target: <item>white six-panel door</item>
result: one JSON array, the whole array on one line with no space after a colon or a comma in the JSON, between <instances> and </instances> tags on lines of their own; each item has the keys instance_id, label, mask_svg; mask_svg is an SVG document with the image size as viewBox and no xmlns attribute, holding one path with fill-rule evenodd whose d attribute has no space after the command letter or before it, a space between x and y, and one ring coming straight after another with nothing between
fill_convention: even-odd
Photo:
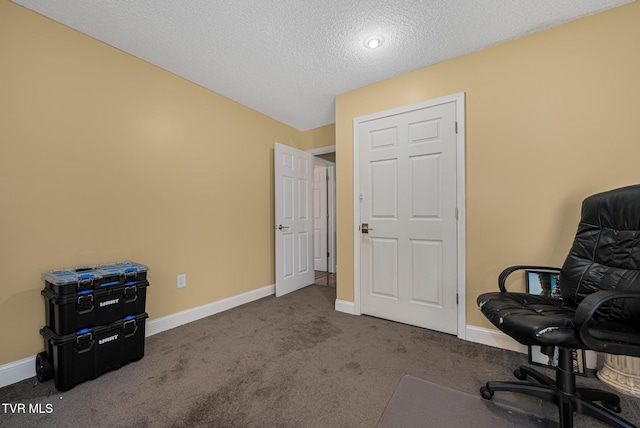
<instances>
[{"instance_id":1,"label":"white six-panel door","mask_svg":"<svg viewBox=\"0 0 640 428\"><path fill-rule=\"evenodd\" d=\"M274 149L275 217L276 277L276 296L280 296L312 284L314 280L313 249L313 221L312 202L313 156L309 153L275 142Z\"/></svg>"},{"instance_id":2,"label":"white six-panel door","mask_svg":"<svg viewBox=\"0 0 640 428\"><path fill-rule=\"evenodd\" d=\"M457 334L457 288L456 151L456 102L450 102L362 122L358 126L360 202L360 223L368 225L368 233L360 233L360 279L361 313L453 334Z\"/></svg>"}]
</instances>

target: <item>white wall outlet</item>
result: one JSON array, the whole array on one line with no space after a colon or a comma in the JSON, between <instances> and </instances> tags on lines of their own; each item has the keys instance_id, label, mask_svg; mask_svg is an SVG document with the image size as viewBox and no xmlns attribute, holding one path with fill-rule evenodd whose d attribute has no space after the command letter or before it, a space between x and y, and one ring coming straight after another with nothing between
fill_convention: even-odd
<instances>
[{"instance_id":1,"label":"white wall outlet","mask_svg":"<svg viewBox=\"0 0 640 428\"><path fill-rule=\"evenodd\" d=\"M177 288L182 288L186 287L186 274L179 274L177 277Z\"/></svg>"}]
</instances>

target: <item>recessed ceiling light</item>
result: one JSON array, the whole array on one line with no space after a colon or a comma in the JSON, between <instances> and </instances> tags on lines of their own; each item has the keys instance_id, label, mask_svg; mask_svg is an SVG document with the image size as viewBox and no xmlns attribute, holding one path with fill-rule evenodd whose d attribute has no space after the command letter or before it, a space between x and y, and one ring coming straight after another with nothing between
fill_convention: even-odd
<instances>
[{"instance_id":1,"label":"recessed ceiling light","mask_svg":"<svg viewBox=\"0 0 640 428\"><path fill-rule=\"evenodd\" d=\"M382 36L378 35L374 35L367 37L364 41L364 45L366 48L373 49L380 47L383 43L384 42L384 38Z\"/></svg>"}]
</instances>

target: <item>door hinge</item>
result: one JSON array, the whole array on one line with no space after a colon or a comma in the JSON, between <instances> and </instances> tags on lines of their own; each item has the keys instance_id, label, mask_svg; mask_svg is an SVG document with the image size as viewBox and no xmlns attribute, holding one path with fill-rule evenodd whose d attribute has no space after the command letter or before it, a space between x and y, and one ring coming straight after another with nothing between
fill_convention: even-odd
<instances>
[{"instance_id":1,"label":"door hinge","mask_svg":"<svg viewBox=\"0 0 640 428\"><path fill-rule=\"evenodd\" d=\"M455 132L457 135L458 131L458 123L456 120L455 125Z\"/></svg>"},{"instance_id":2,"label":"door hinge","mask_svg":"<svg viewBox=\"0 0 640 428\"><path fill-rule=\"evenodd\" d=\"M328 251L327 253L327 258L331 257L330 256L330 254Z\"/></svg>"},{"instance_id":3,"label":"door hinge","mask_svg":"<svg viewBox=\"0 0 640 428\"><path fill-rule=\"evenodd\" d=\"M459 210L456 206L455 211L455 219L458 220L459 218Z\"/></svg>"},{"instance_id":4,"label":"door hinge","mask_svg":"<svg viewBox=\"0 0 640 428\"><path fill-rule=\"evenodd\" d=\"M458 306L459 302L459 295L460 294L456 293L456 303Z\"/></svg>"}]
</instances>

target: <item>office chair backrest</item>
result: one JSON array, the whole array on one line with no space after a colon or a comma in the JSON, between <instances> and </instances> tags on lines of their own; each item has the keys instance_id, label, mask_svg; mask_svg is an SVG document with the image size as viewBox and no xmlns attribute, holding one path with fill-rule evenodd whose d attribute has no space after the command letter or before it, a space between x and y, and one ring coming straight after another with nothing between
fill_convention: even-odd
<instances>
[{"instance_id":1,"label":"office chair backrest","mask_svg":"<svg viewBox=\"0 0 640 428\"><path fill-rule=\"evenodd\" d=\"M565 304L577 305L587 296L596 291L613 289L624 290L640 290L640 184L593 195L583 201L581 218L573 245L561 271L559 282L561 291ZM616 300L606 307L606 311L599 311L599 316L607 319L626 322L633 321L640 322L640 299L624 301Z\"/></svg>"}]
</instances>

